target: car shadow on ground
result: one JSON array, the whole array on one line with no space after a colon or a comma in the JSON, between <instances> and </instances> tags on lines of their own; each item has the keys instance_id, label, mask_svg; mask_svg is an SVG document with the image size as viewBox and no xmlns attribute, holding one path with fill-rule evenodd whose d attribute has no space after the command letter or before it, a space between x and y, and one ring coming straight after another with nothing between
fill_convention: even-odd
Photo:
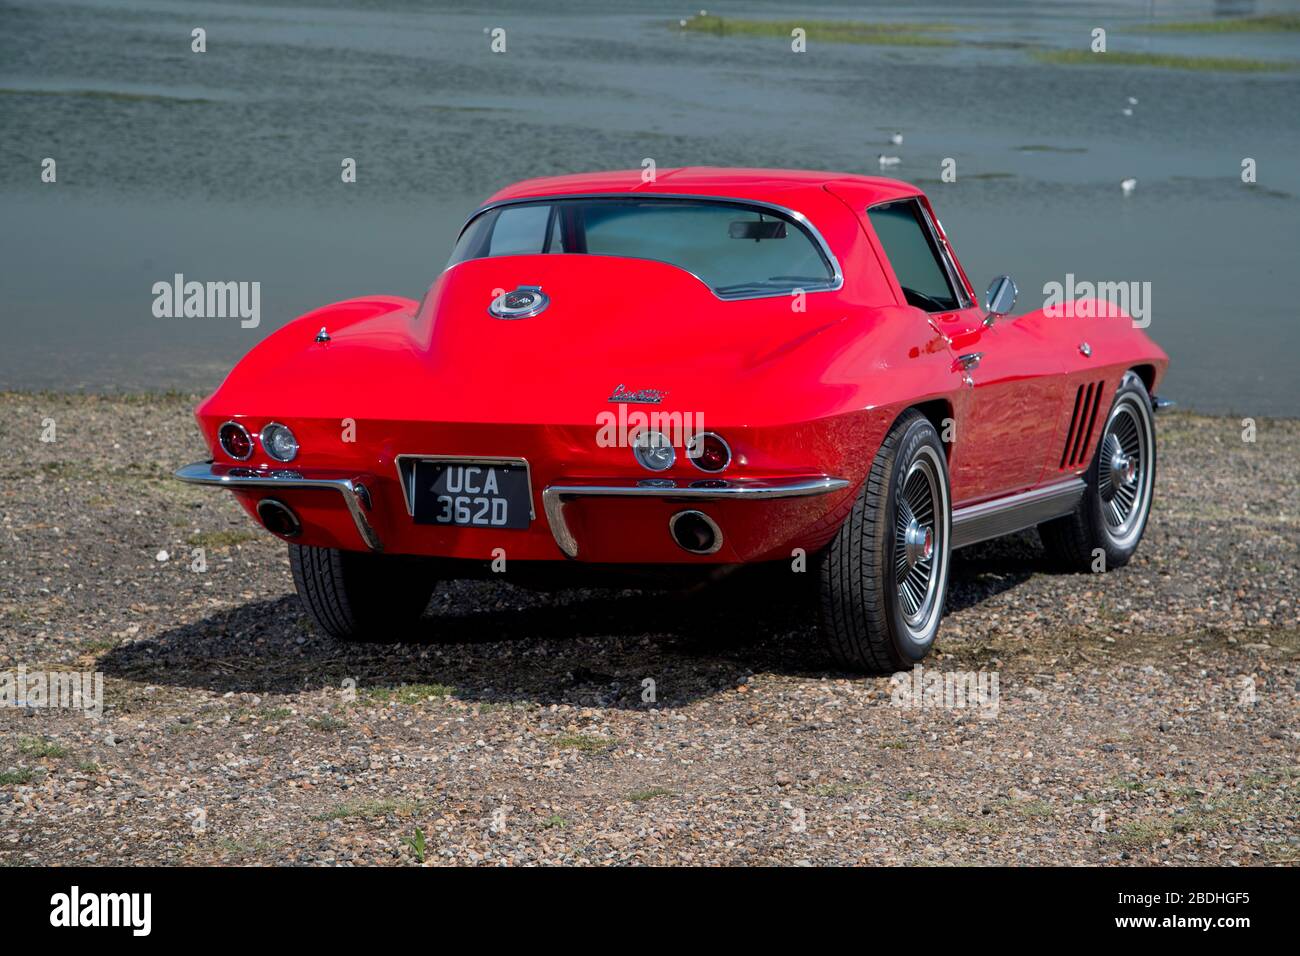
<instances>
[{"instance_id":1,"label":"car shadow on ground","mask_svg":"<svg viewBox=\"0 0 1300 956\"><path fill-rule=\"evenodd\" d=\"M400 643L349 643L317 634L294 595L249 603L111 650L97 662L106 675L154 685L201 688L220 693L285 693L342 688L351 680L360 691L423 684L452 689L459 699L644 709L644 680L653 679L658 706L677 706L730 689L755 672L818 675L841 673L820 645L811 617L813 594L780 587L724 584L690 593L593 589L537 593L496 581L453 581L440 585L414 639ZM957 553L950 581L948 612L971 607L1026 580L1043 563L1036 539L1010 539Z\"/></svg>"}]
</instances>

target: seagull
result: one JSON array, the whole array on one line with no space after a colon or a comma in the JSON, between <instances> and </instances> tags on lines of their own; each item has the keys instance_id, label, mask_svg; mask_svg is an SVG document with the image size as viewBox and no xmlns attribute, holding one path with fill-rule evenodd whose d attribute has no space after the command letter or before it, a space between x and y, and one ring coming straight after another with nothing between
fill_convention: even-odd
<instances>
[{"instance_id":1,"label":"seagull","mask_svg":"<svg viewBox=\"0 0 1300 956\"><path fill-rule=\"evenodd\" d=\"M903 142L903 136L900 131L896 131L891 135L890 140L893 145L901 145Z\"/></svg>"},{"instance_id":2,"label":"seagull","mask_svg":"<svg viewBox=\"0 0 1300 956\"><path fill-rule=\"evenodd\" d=\"M688 21L684 18L679 20L679 26L683 28L687 26Z\"/></svg>"},{"instance_id":3,"label":"seagull","mask_svg":"<svg viewBox=\"0 0 1300 956\"><path fill-rule=\"evenodd\" d=\"M1124 195L1130 195L1135 189L1137 182L1136 178L1127 178L1120 183Z\"/></svg>"},{"instance_id":4,"label":"seagull","mask_svg":"<svg viewBox=\"0 0 1300 956\"><path fill-rule=\"evenodd\" d=\"M1128 116L1132 116L1134 112L1132 108L1125 107L1122 111L1123 115Z\"/></svg>"},{"instance_id":5,"label":"seagull","mask_svg":"<svg viewBox=\"0 0 1300 956\"><path fill-rule=\"evenodd\" d=\"M896 166L901 162L900 158L895 156L887 156L881 153L878 157L879 164L882 168Z\"/></svg>"},{"instance_id":6,"label":"seagull","mask_svg":"<svg viewBox=\"0 0 1300 956\"><path fill-rule=\"evenodd\" d=\"M1130 105L1137 105L1139 101L1136 97L1131 96L1126 99Z\"/></svg>"}]
</instances>

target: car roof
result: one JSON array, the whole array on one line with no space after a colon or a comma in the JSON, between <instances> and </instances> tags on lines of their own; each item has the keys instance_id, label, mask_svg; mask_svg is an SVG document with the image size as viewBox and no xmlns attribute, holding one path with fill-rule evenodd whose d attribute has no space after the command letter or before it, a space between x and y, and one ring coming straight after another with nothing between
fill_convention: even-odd
<instances>
[{"instance_id":1,"label":"car roof","mask_svg":"<svg viewBox=\"0 0 1300 956\"><path fill-rule=\"evenodd\" d=\"M524 180L500 190L485 205L504 201L566 195L599 194L639 194L696 195L771 202L798 210L806 201L815 203L826 198L826 186L850 187L856 198L864 199L867 204L920 194L921 190L899 180L835 172L752 168L703 167L693 166L657 170L654 181L643 181L643 169L593 172Z\"/></svg>"}]
</instances>

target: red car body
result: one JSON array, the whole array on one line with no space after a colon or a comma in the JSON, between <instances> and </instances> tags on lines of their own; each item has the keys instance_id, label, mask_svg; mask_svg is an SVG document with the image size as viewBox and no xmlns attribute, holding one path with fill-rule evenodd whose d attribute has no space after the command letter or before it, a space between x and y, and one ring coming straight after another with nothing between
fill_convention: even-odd
<instances>
[{"instance_id":1,"label":"red car body","mask_svg":"<svg viewBox=\"0 0 1300 956\"><path fill-rule=\"evenodd\" d=\"M694 277L667 263L614 257L510 256L465 261L440 274L421 303L396 296L371 296L329 305L290 322L256 346L195 413L216 465L266 472L281 467L258 445L246 462L225 455L215 436L223 422L240 422L254 435L271 420L291 426L302 448L294 473L360 481L370 493L366 519L385 552L487 560L503 545L513 560L564 560L540 498L545 487L632 481L648 477L625 448L596 445L597 419L618 386L665 392L664 409L696 410L734 449L727 481L841 477L846 485L815 497L710 501L710 512L725 533L723 546L710 556L685 553L665 530L677 503L665 497L572 499L564 508L581 560L595 562L745 562L788 557L793 548L821 548L843 519L886 431L904 408L922 405L937 422L950 421L949 467L954 510L1047 485L1085 469L1090 445L1061 465L1079 386L1100 382L1102 408L1124 371L1136 368L1154 393L1168 357L1139 329L1111 318L1051 318L1038 309L986 327L978 307L929 315L907 304L864 210L881 202L924 195L905 183L872 177L766 170L681 169L644 183L639 170L532 180L503 189L489 201L604 193L723 197L774 203L801 214L820 232L841 266L844 284L837 290L806 294L806 311L792 312L789 295L722 302ZM531 473L536 519L526 531L418 526L410 521L396 462L399 454L525 459ZM373 548L339 496L288 486L236 488L235 494L254 518L258 500L273 493L302 517L301 543L347 549ZM553 304L534 321L499 322L485 310L496 292L523 284L543 287ZM659 477L686 485L706 478L683 457ZM968 382L956 357L972 352L984 353ZM959 279L972 303L977 294L958 262Z\"/></svg>"}]
</instances>

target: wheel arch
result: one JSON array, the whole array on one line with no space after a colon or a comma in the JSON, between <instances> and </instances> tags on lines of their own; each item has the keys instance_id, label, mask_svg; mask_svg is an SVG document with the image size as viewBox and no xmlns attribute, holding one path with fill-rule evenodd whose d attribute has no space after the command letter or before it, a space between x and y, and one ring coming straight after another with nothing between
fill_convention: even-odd
<instances>
[{"instance_id":1,"label":"wheel arch","mask_svg":"<svg viewBox=\"0 0 1300 956\"><path fill-rule=\"evenodd\" d=\"M945 428L945 421L955 421L953 404L946 398L938 398L908 406L900 411L898 419L908 411L915 410L922 414L934 427L944 448L945 456L951 463L953 448L953 440L945 436L945 432L956 431Z\"/></svg>"},{"instance_id":2,"label":"wheel arch","mask_svg":"<svg viewBox=\"0 0 1300 956\"><path fill-rule=\"evenodd\" d=\"M1156 369L1154 365L1144 364L1131 367L1128 371L1132 372L1140 378L1144 385L1149 396L1154 395L1154 390L1156 379Z\"/></svg>"}]
</instances>

